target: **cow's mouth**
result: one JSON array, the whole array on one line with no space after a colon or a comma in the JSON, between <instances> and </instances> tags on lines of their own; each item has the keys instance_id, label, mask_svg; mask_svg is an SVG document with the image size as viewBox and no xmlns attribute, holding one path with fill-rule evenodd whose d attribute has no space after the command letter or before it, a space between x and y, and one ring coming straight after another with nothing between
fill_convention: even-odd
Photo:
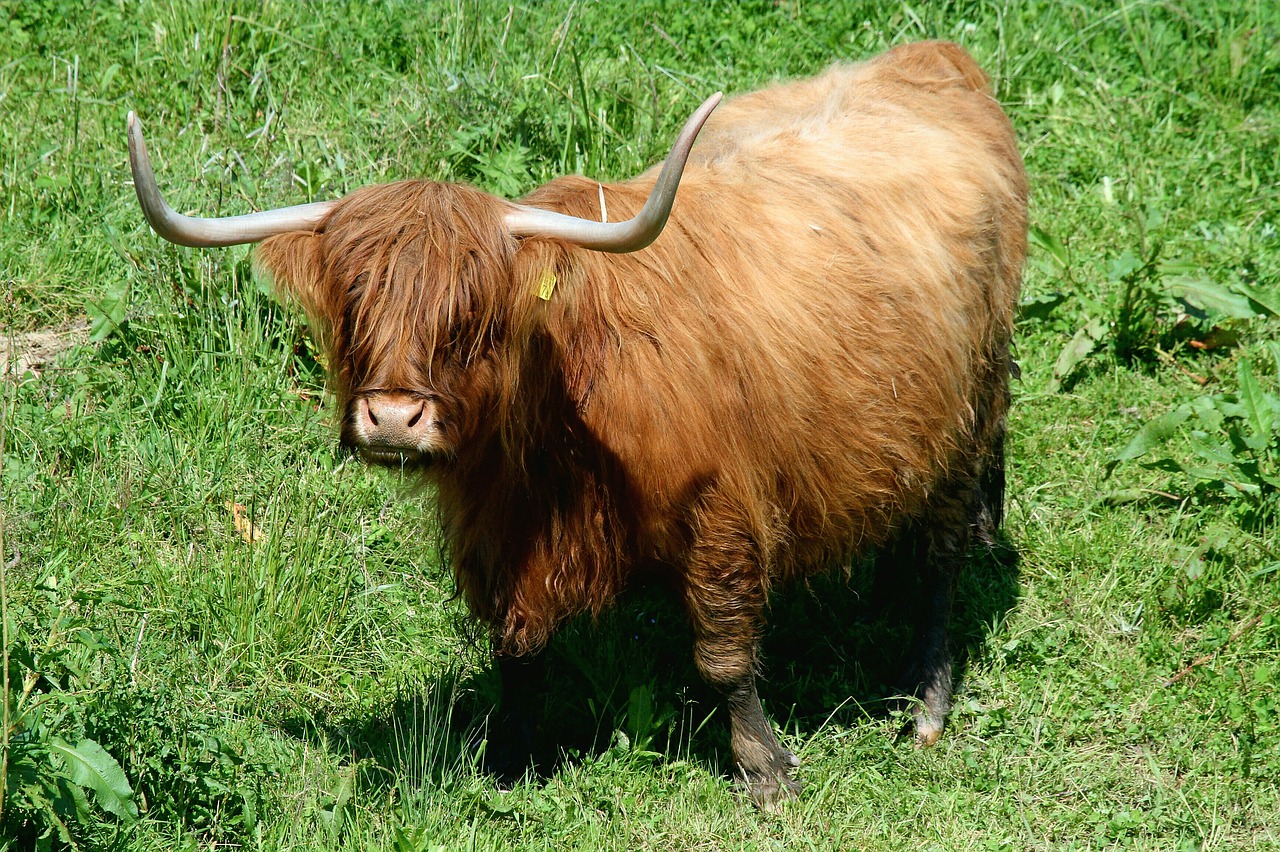
<instances>
[{"instance_id":1,"label":"cow's mouth","mask_svg":"<svg viewBox=\"0 0 1280 852\"><path fill-rule=\"evenodd\" d=\"M354 448L362 461L367 464L394 469L405 470L420 470L430 467L434 460L432 454L422 452L418 450L378 445L359 445Z\"/></svg>"}]
</instances>

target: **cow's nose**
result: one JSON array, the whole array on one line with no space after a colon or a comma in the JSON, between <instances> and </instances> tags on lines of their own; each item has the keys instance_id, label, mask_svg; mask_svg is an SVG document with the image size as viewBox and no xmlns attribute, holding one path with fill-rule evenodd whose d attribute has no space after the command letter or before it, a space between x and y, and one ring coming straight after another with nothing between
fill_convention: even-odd
<instances>
[{"instance_id":1,"label":"cow's nose","mask_svg":"<svg viewBox=\"0 0 1280 852\"><path fill-rule=\"evenodd\" d=\"M382 392L362 396L357 399L355 407L356 431L366 445L396 449L412 450L421 449L431 427L427 401L417 396L400 392Z\"/></svg>"}]
</instances>

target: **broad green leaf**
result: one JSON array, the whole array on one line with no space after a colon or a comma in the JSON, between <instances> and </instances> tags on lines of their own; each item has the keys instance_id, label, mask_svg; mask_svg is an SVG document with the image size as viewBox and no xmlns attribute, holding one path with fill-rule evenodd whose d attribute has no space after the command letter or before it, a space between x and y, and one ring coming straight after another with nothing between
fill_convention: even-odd
<instances>
[{"instance_id":1,"label":"broad green leaf","mask_svg":"<svg viewBox=\"0 0 1280 852\"><path fill-rule=\"evenodd\" d=\"M345 819L347 807L353 794L355 765L353 765L350 772L344 773L337 789L334 794L331 808L322 809L320 815L322 820L330 830L336 832L341 831Z\"/></svg>"},{"instance_id":2,"label":"broad green leaf","mask_svg":"<svg viewBox=\"0 0 1280 852\"><path fill-rule=\"evenodd\" d=\"M1164 210L1160 203L1160 199L1148 199L1146 206L1144 221L1144 229L1149 233L1156 231L1164 222L1165 214Z\"/></svg>"},{"instance_id":3,"label":"broad green leaf","mask_svg":"<svg viewBox=\"0 0 1280 852\"><path fill-rule=\"evenodd\" d=\"M1235 319L1248 319L1259 315L1247 297L1215 283L1206 278L1186 276L1170 280L1168 287L1172 294L1207 310L1211 310Z\"/></svg>"},{"instance_id":4,"label":"broad green leaf","mask_svg":"<svg viewBox=\"0 0 1280 852\"><path fill-rule=\"evenodd\" d=\"M1203 395L1194 398L1187 404L1195 415L1202 418L1211 413L1217 412L1220 405L1220 398L1210 395Z\"/></svg>"},{"instance_id":5,"label":"broad green leaf","mask_svg":"<svg viewBox=\"0 0 1280 852\"><path fill-rule=\"evenodd\" d=\"M1214 402L1214 408L1222 417L1237 420L1243 420L1246 416L1243 406L1236 402L1226 399L1217 398Z\"/></svg>"},{"instance_id":6,"label":"broad green leaf","mask_svg":"<svg viewBox=\"0 0 1280 852\"><path fill-rule=\"evenodd\" d=\"M1037 226L1030 226L1028 235L1030 244L1034 247L1048 253L1057 263L1061 268L1066 269L1070 267L1070 258L1069 253L1065 246L1047 231Z\"/></svg>"},{"instance_id":7,"label":"broad green leaf","mask_svg":"<svg viewBox=\"0 0 1280 852\"><path fill-rule=\"evenodd\" d=\"M1057 307L1066 301L1067 296L1059 291L1038 296L1025 298L1018 303L1018 319L1023 320L1044 319L1051 315Z\"/></svg>"},{"instance_id":8,"label":"broad green leaf","mask_svg":"<svg viewBox=\"0 0 1280 852\"><path fill-rule=\"evenodd\" d=\"M1143 267L1143 261L1130 250L1127 250L1110 262L1109 277L1111 281L1120 281L1132 275Z\"/></svg>"},{"instance_id":9,"label":"broad green leaf","mask_svg":"<svg viewBox=\"0 0 1280 852\"><path fill-rule=\"evenodd\" d=\"M130 295L129 285L127 280L108 291L100 301L96 302L91 301L86 304L86 309L91 318L90 338L91 342L100 342L116 332L124 322L128 311Z\"/></svg>"},{"instance_id":10,"label":"broad green leaf","mask_svg":"<svg viewBox=\"0 0 1280 852\"><path fill-rule=\"evenodd\" d=\"M1223 479L1224 485L1245 495L1251 496L1255 496L1261 493L1261 487L1256 483L1237 480Z\"/></svg>"},{"instance_id":11,"label":"broad green leaf","mask_svg":"<svg viewBox=\"0 0 1280 852\"><path fill-rule=\"evenodd\" d=\"M1245 421L1250 433L1244 437L1246 442L1254 451L1261 451L1269 443L1274 423L1274 414L1270 403L1254 378L1250 364L1247 360L1241 359L1238 364L1239 403L1243 411Z\"/></svg>"},{"instance_id":12,"label":"broad green leaf","mask_svg":"<svg viewBox=\"0 0 1280 852\"><path fill-rule=\"evenodd\" d=\"M1191 404L1193 416L1198 420L1201 427L1208 431L1215 431L1221 428L1229 412L1225 411L1222 406L1229 404L1210 396L1197 397Z\"/></svg>"},{"instance_id":13,"label":"broad green leaf","mask_svg":"<svg viewBox=\"0 0 1280 852\"><path fill-rule=\"evenodd\" d=\"M99 806L127 823L134 823L138 818L138 812L134 800L134 794L119 763L95 741L87 738L82 740L74 747L60 737L51 737L49 751L60 758L67 777L76 784L93 791L95 800Z\"/></svg>"},{"instance_id":14,"label":"broad green leaf","mask_svg":"<svg viewBox=\"0 0 1280 852\"><path fill-rule=\"evenodd\" d=\"M48 809L43 810L43 814L52 824L59 838L66 848L76 849L70 828L60 813L50 805ZM53 848L51 841L52 837L51 833L47 833L37 840L38 848L43 847L49 849Z\"/></svg>"},{"instance_id":15,"label":"broad green leaf","mask_svg":"<svg viewBox=\"0 0 1280 852\"><path fill-rule=\"evenodd\" d=\"M1058 391L1063 383L1095 348L1104 335L1107 327L1104 320L1094 317L1079 329L1061 352L1055 364L1049 389L1052 393Z\"/></svg>"},{"instance_id":16,"label":"broad green leaf","mask_svg":"<svg viewBox=\"0 0 1280 852\"><path fill-rule=\"evenodd\" d=\"M79 784L66 777L57 777L57 793L53 800L55 810L64 818L69 819L73 818L82 825L89 825L92 819L89 805L83 789Z\"/></svg>"},{"instance_id":17,"label":"broad green leaf","mask_svg":"<svg viewBox=\"0 0 1280 852\"><path fill-rule=\"evenodd\" d=\"M647 685L638 685L630 691L628 706L628 720L631 733L637 744L642 744L648 740L653 720L653 704L651 691Z\"/></svg>"},{"instance_id":18,"label":"broad green leaf","mask_svg":"<svg viewBox=\"0 0 1280 852\"><path fill-rule=\"evenodd\" d=\"M1195 479L1200 480L1215 487L1221 487L1222 483L1231 484L1239 484L1232 480L1228 479L1227 474L1230 472L1219 469L1188 466L1183 466L1181 471Z\"/></svg>"},{"instance_id":19,"label":"broad green leaf","mask_svg":"<svg viewBox=\"0 0 1280 852\"><path fill-rule=\"evenodd\" d=\"M1242 429L1243 418L1237 418L1225 423L1225 431L1236 456L1237 464L1245 464L1254 450Z\"/></svg>"},{"instance_id":20,"label":"broad green leaf","mask_svg":"<svg viewBox=\"0 0 1280 852\"><path fill-rule=\"evenodd\" d=\"M1276 302L1262 300L1257 296L1255 292L1243 294L1253 308L1261 315L1273 317L1280 316L1280 308Z\"/></svg>"},{"instance_id":21,"label":"broad green leaf","mask_svg":"<svg viewBox=\"0 0 1280 852\"><path fill-rule=\"evenodd\" d=\"M1189 437L1191 445L1197 455L1209 461L1220 464L1230 466L1237 466L1239 461L1232 451L1230 446L1226 444L1217 444L1209 440L1206 434L1199 432L1193 432Z\"/></svg>"},{"instance_id":22,"label":"broad green leaf","mask_svg":"<svg viewBox=\"0 0 1280 852\"><path fill-rule=\"evenodd\" d=\"M257 798L257 793L254 787L250 785L242 785L236 788L242 799L242 810L241 823L245 829L251 830L256 826L258 817Z\"/></svg>"},{"instance_id":23,"label":"broad green leaf","mask_svg":"<svg viewBox=\"0 0 1280 852\"><path fill-rule=\"evenodd\" d=\"M1107 492L1102 499L1104 504L1108 506L1117 506L1142 501L1150 501L1155 498L1168 499L1173 495L1162 494L1145 488L1124 488Z\"/></svg>"},{"instance_id":24,"label":"broad green leaf","mask_svg":"<svg viewBox=\"0 0 1280 852\"><path fill-rule=\"evenodd\" d=\"M1144 424L1122 451L1110 460L1106 468L1106 474L1109 475L1117 464L1141 457L1154 448L1164 443L1191 414L1192 410L1190 405L1184 404Z\"/></svg>"}]
</instances>

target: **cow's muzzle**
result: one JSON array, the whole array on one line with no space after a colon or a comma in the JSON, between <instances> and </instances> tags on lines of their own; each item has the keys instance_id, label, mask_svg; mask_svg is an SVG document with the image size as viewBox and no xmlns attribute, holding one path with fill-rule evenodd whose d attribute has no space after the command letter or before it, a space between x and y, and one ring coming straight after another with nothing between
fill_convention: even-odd
<instances>
[{"instance_id":1,"label":"cow's muzzle","mask_svg":"<svg viewBox=\"0 0 1280 852\"><path fill-rule=\"evenodd\" d=\"M394 467L423 465L429 462L433 453L441 449L442 430L437 403L433 397L401 391L380 391L358 395L351 401L343 432L343 443L355 448L363 460L369 463Z\"/></svg>"}]
</instances>

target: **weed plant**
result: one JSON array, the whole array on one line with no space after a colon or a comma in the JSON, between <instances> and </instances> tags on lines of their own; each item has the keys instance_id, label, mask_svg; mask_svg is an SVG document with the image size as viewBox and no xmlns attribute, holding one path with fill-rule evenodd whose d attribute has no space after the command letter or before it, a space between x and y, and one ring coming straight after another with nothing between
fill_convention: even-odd
<instances>
[{"instance_id":1,"label":"weed plant","mask_svg":"<svg viewBox=\"0 0 1280 852\"><path fill-rule=\"evenodd\" d=\"M0 387L0 602L4 603L1 849L378 849L1079 848L1251 849L1280 847L1280 545L1276 534L1280 452L1280 5L1262 0L884 3L807 0L693 3L348 0L310 4L198 0L0 0L0 334L7 352L45 332L65 342L59 356L29 368L9 358ZM689 111L711 91L741 92L920 38L952 38L976 54L1017 128L1032 182L1032 248L1020 316L1006 535L995 553L975 553L956 612L957 706L939 746L922 752L902 739L889 685L905 639L899 626L868 616L862 566L774 599L762 694L786 744L803 758L804 795L778 815L757 814L730 789L725 715L694 674L682 615L659 590L640 590L598 624L571 624L552 646L541 775L503 791L475 770L474 749L498 690L436 548L429 494L413 497L395 476L369 471L337 452L319 359L297 314L276 305L250 270L247 248L193 251L160 242L141 221L128 173L123 119L134 108L145 122L165 191L176 208L215 216L338 196L369 183L411 177L466 181L511 197L565 171L619 179L654 164Z\"/></svg>"}]
</instances>

